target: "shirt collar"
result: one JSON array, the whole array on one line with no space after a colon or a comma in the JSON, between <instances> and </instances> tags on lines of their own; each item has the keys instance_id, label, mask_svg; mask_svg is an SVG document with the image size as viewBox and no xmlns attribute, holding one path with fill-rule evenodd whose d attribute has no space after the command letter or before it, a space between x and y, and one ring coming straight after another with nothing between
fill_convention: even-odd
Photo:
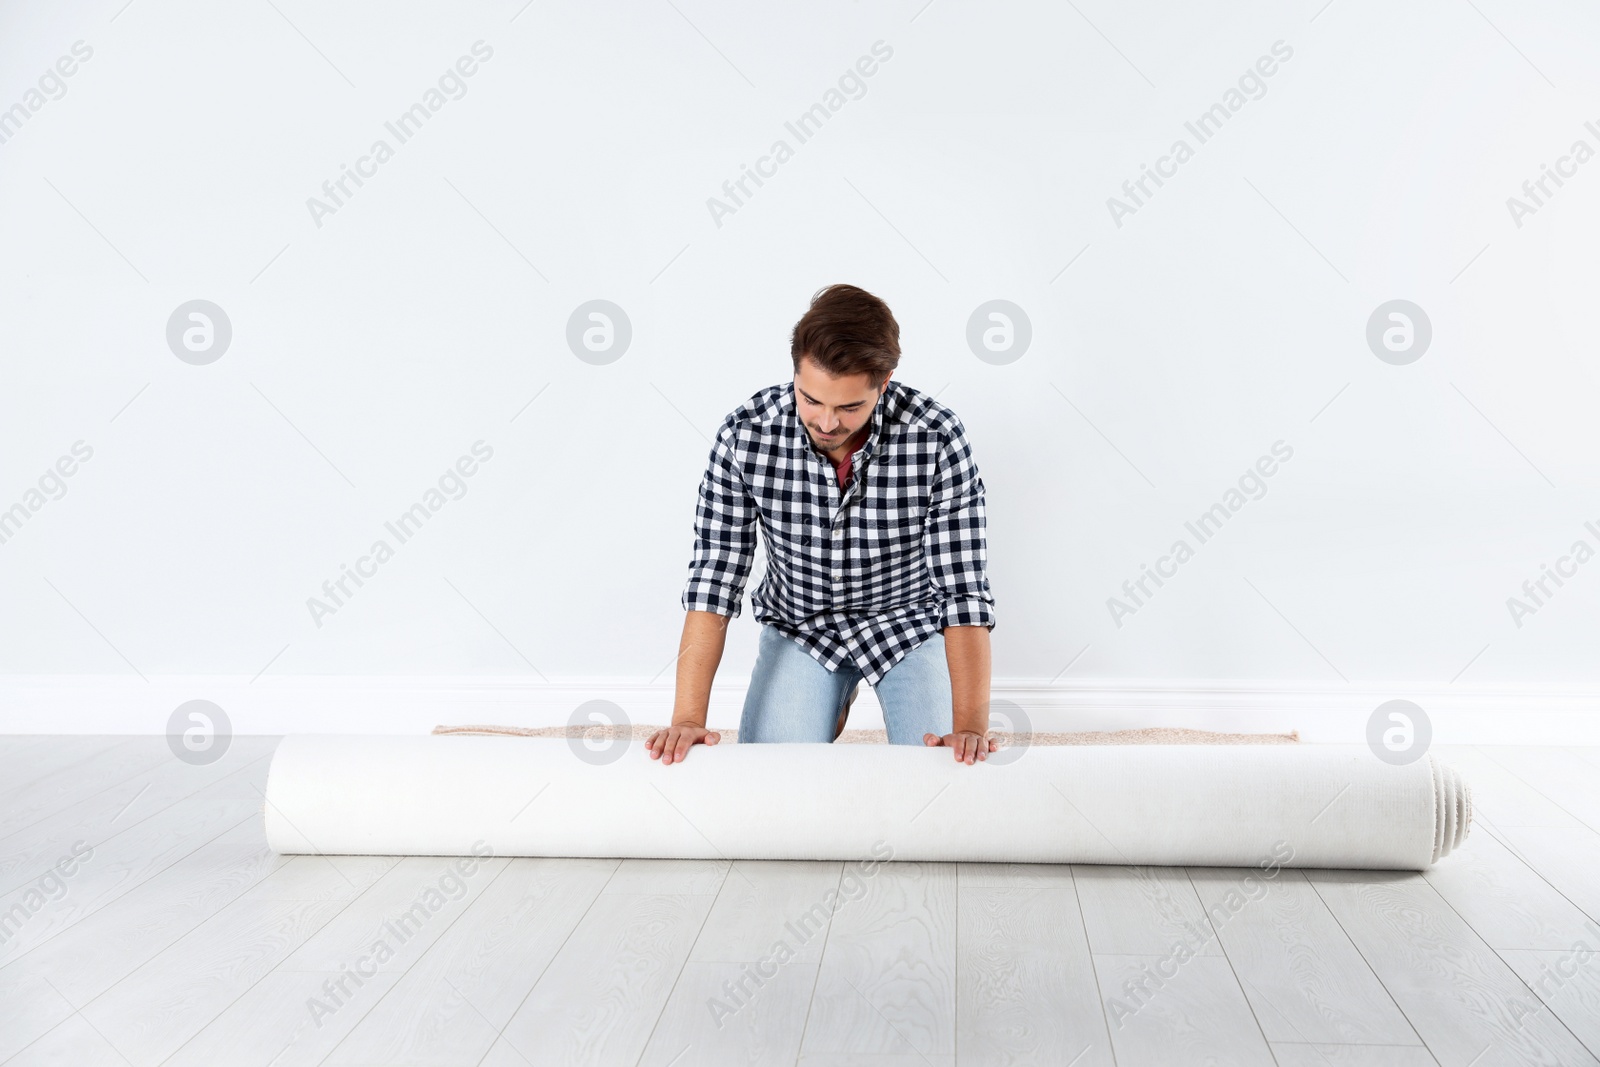
<instances>
[{"instance_id":1,"label":"shirt collar","mask_svg":"<svg viewBox=\"0 0 1600 1067\"><path fill-rule=\"evenodd\" d=\"M888 399L894 389L894 383L891 378L888 388L883 391L875 405L869 418L867 438L858 450L863 461L873 455L882 434L883 413ZM799 414L797 398L792 380L788 386L791 404L794 414L793 431L797 436L799 444L820 456L827 457L816 448Z\"/></svg>"}]
</instances>

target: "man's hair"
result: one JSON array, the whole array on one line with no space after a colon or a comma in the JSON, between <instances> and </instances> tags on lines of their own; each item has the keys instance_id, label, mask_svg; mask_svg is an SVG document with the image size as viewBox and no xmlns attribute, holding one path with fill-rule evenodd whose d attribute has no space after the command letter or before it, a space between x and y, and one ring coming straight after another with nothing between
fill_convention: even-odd
<instances>
[{"instance_id":1,"label":"man's hair","mask_svg":"<svg viewBox=\"0 0 1600 1067\"><path fill-rule=\"evenodd\" d=\"M898 324L884 301L860 288L849 284L835 284L819 290L813 297L808 310L797 323L792 334L791 353L796 373L803 358L809 357L831 378L867 373L874 389L880 387L896 369L900 356Z\"/></svg>"}]
</instances>

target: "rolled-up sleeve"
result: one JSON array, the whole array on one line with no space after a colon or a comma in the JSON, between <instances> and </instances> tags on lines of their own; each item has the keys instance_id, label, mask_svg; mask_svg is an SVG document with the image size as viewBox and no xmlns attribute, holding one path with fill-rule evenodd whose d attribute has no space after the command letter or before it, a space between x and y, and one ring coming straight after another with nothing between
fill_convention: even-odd
<instances>
[{"instance_id":1,"label":"rolled-up sleeve","mask_svg":"<svg viewBox=\"0 0 1600 1067\"><path fill-rule=\"evenodd\" d=\"M932 579L945 595L943 627L978 625L991 629L995 626L994 601L986 573L986 523L984 487L962 427L958 422L940 454L928 508L924 536L924 550Z\"/></svg>"},{"instance_id":2,"label":"rolled-up sleeve","mask_svg":"<svg viewBox=\"0 0 1600 1067\"><path fill-rule=\"evenodd\" d=\"M759 513L735 461L735 425L730 421L719 428L700 487L695 514L693 552L681 601L684 610L700 610L735 617L741 613L743 594L755 551Z\"/></svg>"}]
</instances>

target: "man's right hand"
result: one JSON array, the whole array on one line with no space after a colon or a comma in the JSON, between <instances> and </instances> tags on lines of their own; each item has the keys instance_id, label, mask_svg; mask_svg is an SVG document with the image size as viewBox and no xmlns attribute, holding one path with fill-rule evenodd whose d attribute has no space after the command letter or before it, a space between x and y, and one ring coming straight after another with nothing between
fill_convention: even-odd
<instances>
[{"instance_id":1,"label":"man's right hand","mask_svg":"<svg viewBox=\"0 0 1600 1067\"><path fill-rule=\"evenodd\" d=\"M683 761L691 747L696 744L716 745L720 740L720 732L711 731L702 726L691 724L674 725L651 734L646 743L651 759L660 759L664 765Z\"/></svg>"}]
</instances>

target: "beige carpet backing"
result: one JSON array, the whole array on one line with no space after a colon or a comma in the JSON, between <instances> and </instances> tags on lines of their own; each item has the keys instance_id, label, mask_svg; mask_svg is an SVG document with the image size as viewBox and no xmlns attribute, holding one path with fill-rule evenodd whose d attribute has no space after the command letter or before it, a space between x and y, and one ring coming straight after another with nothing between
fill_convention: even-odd
<instances>
[{"instance_id":1,"label":"beige carpet backing","mask_svg":"<svg viewBox=\"0 0 1600 1067\"><path fill-rule=\"evenodd\" d=\"M1286 733L1227 733L1175 727L1154 727L1114 731L1036 732L1021 737L1008 731L991 731L990 736L1006 747L1019 743L1035 745L1187 745L1295 744L1301 742L1297 731ZM664 726L638 724L629 726L559 726L534 728L498 725L438 725L431 733L568 738L586 738L593 741L625 739L644 741ZM888 744L886 730L845 729L834 744ZM720 729L720 744L737 743L737 729Z\"/></svg>"}]
</instances>

